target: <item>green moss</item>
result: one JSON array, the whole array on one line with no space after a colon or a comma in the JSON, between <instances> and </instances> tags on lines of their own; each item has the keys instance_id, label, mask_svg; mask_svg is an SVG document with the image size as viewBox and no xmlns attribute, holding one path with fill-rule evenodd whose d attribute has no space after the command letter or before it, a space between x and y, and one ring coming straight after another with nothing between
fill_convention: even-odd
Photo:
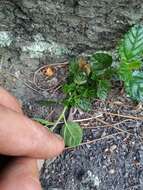
<instances>
[{"instance_id":1,"label":"green moss","mask_svg":"<svg viewBox=\"0 0 143 190\"><path fill-rule=\"evenodd\" d=\"M48 42L46 42L40 34L39 34L34 37L34 40L35 38L34 42L30 42L29 44L22 47L22 51L28 53L32 58L36 57L40 57L45 53L49 53L50 55L61 56L61 55L69 53L67 49L62 45L60 45L52 41Z\"/></svg>"},{"instance_id":2,"label":"green moss","mask_svg":"<svg viewBox=\"0 0 143 190\"><path fill-rule=\"evenodd\" d=\"M0 31L0 47L5 47L10 46L10 45L12 41L12 36L10 32L4 31Z\"/></svg>"}]
</instances>

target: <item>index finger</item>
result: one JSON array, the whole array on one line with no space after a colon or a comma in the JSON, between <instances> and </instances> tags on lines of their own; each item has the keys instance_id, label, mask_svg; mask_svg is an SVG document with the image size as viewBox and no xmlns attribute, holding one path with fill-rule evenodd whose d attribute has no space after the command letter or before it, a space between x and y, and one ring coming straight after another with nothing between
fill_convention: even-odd
<instances>
[{"instance_id":1,"label":"index finger","mask_svg":"<svg viewBox=\"0 0 143 190\"><path fill-rule=\"evenodd\" d=\"M2 154L14 156L27 156L35 158L40 158L45 159L50 158L56 156L62 152L64 148L64 143L63 139L60 138L55 135L41 125L31 120L25 116L21 114L11 110L1 105L0 106L0 153Z\"/></svg>"}]
</instances>

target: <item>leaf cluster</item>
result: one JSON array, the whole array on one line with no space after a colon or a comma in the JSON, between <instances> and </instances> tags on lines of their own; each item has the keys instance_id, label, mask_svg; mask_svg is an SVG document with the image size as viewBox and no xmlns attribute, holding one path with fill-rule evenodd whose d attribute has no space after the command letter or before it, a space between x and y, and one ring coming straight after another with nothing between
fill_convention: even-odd
<instances>
[{"instance_id":1,"label":"leaf cluster","mask_svg":"<svg viewBox=\"0 0 143 190\"><path fill-rule=\"evenodd\" d=\"M102 52L98 52L94 54L93 54L88 61L83 58L76 59L72 60L69 64L69 73L67 82L68 83L63 86L63 90L64 92L67 96L65 100L65 104L70 107L78 107L85 111L89 111L90 110L91 102L93 98L97 98L106 99L107 96L111 86L111 80L113 73L112 66L111 68L112 62L112 57L108 53Z\"/></svg>"},{"instance_id":2,"label":"leaf cluster","mask_svg":"<svg viewBox=\"0 0 143 190\"><path fill-rule=\"evenodd\" d=\"M121 40L118 52L119 52L120 64L118 70L119 77L124 83L125 89L127 93L133 100L138 101L143 101L143 76L142 65L143 45L143 26L136 25L130 29L128 33L127 32L122 40Z\"/></svg>"}]
</instances>

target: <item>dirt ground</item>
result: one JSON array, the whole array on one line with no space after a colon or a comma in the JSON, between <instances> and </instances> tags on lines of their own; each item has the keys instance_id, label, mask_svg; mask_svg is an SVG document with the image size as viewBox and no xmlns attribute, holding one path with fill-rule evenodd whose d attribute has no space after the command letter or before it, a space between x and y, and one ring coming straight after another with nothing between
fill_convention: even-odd
<instances>
[{"instance_id":1,"label":"dirt ground","mask_svg":"<svg viewBox=\"0 0 143 190\"><path fill-rule=\"evenodd\" d=\"M84 136L83 140L84 144L74 149L67 149L59 157L54 159L52 162L46 161L45 162L41 172L40 180L44 190L143 190L143 109L141 104L137 105L128 99L121 90L119 84L116 84L116 88L113 88L108 100L104 102L99 100L95 100L92 106L92 112L84 113L79 109L69 110L73 120L79 122L84 129ZM57 100L62 99L63 95L58 88L59 85L65 81L66 71L66 66L60 67L55 66L59 74L53 79L49 80L40 72L37 69L49 63L64 62L68 60L62 59L54 60L46 57L42 59L22 58L19 57L19 53L15 51L13 52L6 48L1 48L0 55L0 84L14 94L23 104L23 108L26 114L31 117L39 117L54 121L61 111L63 106L52 104L47 106L39 104L39 100L48 100L46 99Z\"/></svg>"},{"instance_id":2,"label":"dirt ground","mask_svg":"<svg viewBox=\"0 0 143 190\"><path fill-rule=\"evenodd\" d=\"M86 114L78 111L75 112L73 119L78 120L84 129L84 137L83 142L87 142L75 149L68 149L51 164L45 163L41 177L41 181L44 189L57 190L55 189L82 190L110 190L108 189L117 190L125 189L134 190L138 190L143 188L143 149L142 140L143 136L142 125L142 118L143 114L141 105L135 105L125 97L117 92L113 88L113 90L108 100L104 102L97 100L93 103L93 107L91 112ZM88 120L85 122L85 117Z\"/></svg>"}]
</instances>

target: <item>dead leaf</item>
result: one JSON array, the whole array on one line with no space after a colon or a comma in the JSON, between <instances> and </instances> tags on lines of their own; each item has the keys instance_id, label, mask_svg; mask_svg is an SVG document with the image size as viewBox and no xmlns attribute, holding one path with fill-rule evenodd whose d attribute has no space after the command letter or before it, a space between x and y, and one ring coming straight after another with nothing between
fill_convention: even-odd
<instances>
[{"instance_id":1,"label":"dead leaf","mask_svg":"<svg viewBox=\"0 0 143 190\"><path fill-rule=\"evenodd\" d=\"M53 77L55 73L55 69L53 67L49 66L43 69L42 70L43 75L44 75L48 77Z\"/></svg>"},{"instance_id":2,"label":"dead leaf","mask_svg":"<svg viewBox=\"0 0 143 190\"><path fill-rule=\"evenodd\" d=\"M91 70L90 64L88 63L87 62L83 57L80 57L79 60L79 68L83 71L88 75L90 74Z\"/></svg>"}]
</instances>

